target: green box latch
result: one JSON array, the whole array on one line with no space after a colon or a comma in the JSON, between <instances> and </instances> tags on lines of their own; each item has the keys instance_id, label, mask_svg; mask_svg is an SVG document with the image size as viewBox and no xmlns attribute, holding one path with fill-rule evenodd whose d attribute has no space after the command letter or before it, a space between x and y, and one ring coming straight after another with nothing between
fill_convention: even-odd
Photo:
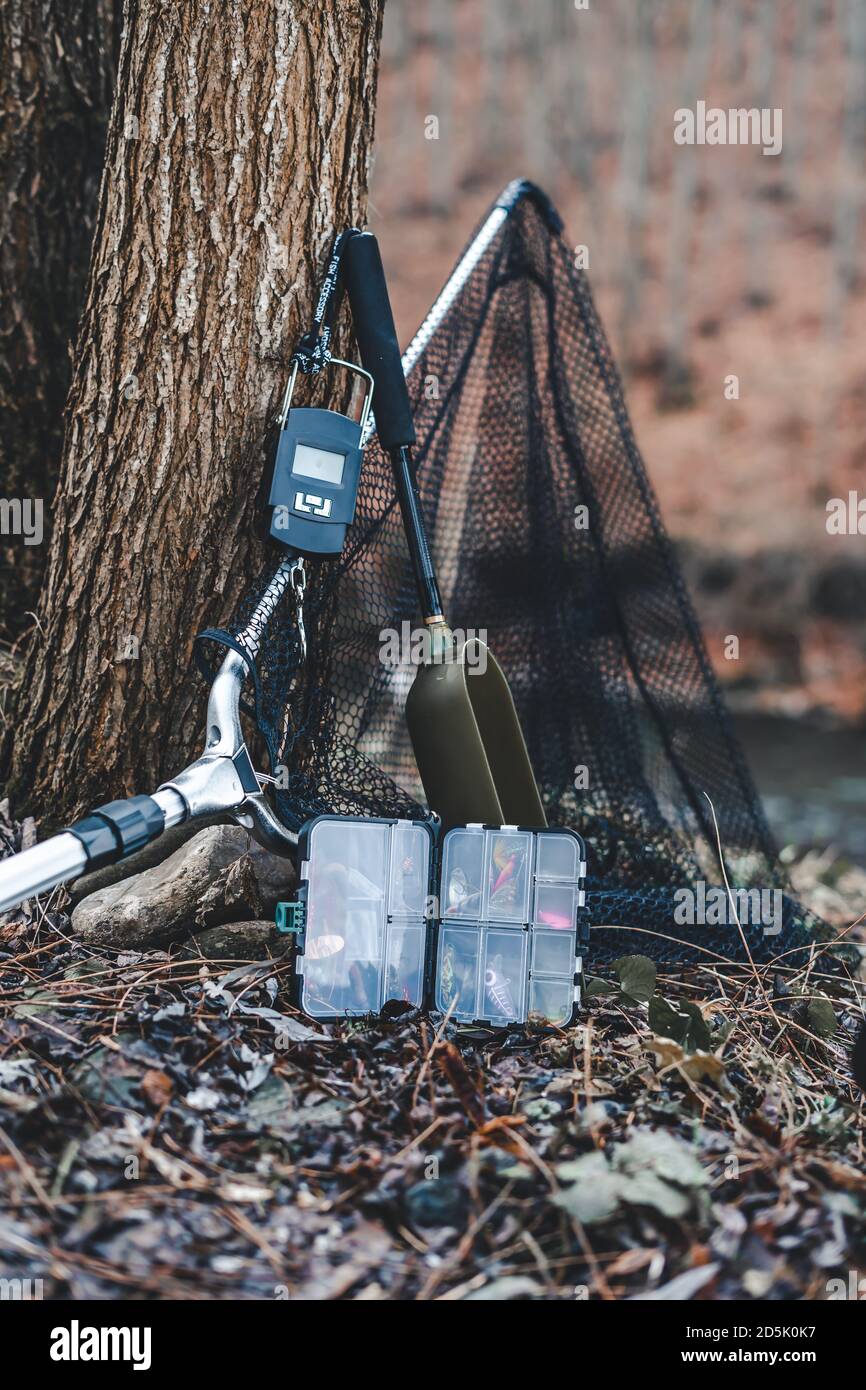
<instances>
[{"instance_id":1,"label":"green box latch","mask_svg":"<svg viewBox=\"0 0 866 1390\"><path fill-rule=\"evenodd\" d=\"M275 918L277 931L283 934L297 934L303 932L306 924L306 910L304 902L278 902L276 906Z\"/></svg>"}]
</instances>

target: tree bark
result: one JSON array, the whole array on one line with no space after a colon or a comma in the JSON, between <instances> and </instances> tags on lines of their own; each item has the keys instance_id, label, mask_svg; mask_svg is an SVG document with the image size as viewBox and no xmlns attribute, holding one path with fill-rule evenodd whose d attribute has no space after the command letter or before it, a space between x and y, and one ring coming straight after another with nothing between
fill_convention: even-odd
<instances>
[{"instance_id":1,"label":"tree bark","mask_svg":"<svg viewBox=\"0 0 866 1390\"><path fill-rule=\"evenodd\" d=\"M0 111L0 344L0 485L4 498L41 500L46 519L57 480L62 444L62 411L70 380L69 344L81 309L97 208L120 27L121 0L4 0L0 9ZM0 636L12 641L32 621L47 545L25 544L21 535L0 535Z\"/></svg>"},{"instance_id":2,"label":"tree bark","mask_svg":"<svg viewBox=\"0 0 866 1390\"><path fill-rule=\"evenodd\" d=\"M335 229L363 221L372 138L382 3L378 0L277 0L250 6L224 6L193 0L182 6L129 0L91 270L77 348L47 574L39 608L40 629L27 655L10 788L17 807L38 809L54 823L109 797L149 790L200 752L203 684L190 668L191 641L197 629L227 618L265 557L252 531L257 489L270 455L265 445L286 379L288 359L300 330L309 326L316 284Z\"/></svg>"}]
</instances>

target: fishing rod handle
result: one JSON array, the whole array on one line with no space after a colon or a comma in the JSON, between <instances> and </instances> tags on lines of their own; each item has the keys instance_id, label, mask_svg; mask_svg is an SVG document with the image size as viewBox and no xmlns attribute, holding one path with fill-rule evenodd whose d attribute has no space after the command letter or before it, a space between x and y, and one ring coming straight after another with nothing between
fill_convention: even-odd
<instances>
[{"instance_id":1,"label":"fishing rod handle","mask_svg":"<svg viewBox=\"0 0 866 1390\"><path fill-rule=\"evenodd\" d=\"M389 453L394 449L414 444L416 439L411 407L378 243L374 235L368 232L351 237L344 252L344 282L349 296L354 328L362 363L375 381L375 410L377 434L382 445Z\"/></svg>"}]
</instances>

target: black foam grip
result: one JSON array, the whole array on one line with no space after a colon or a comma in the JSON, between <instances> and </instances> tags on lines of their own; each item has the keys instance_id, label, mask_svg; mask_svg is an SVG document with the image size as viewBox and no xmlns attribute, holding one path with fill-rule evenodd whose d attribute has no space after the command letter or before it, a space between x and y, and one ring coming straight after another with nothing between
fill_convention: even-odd
<instances>
[{"instance_id":1,"label":"black foam grip","mask_svg":"<svg viewBox=\"0 0 866 1390\"><path fill-rule=\"evenodd\" d=\"M117 800L98 807L90 815L66 828L81 841L87 854L87 867L88 871L113 863L132 854L163 833L165 823L164 814L158 803L148 796L136 796L127 800Z\"/></svg>"},{"instance_id":2,"label":"black foam grip","mask_svg":"<svg viewBox=\"0 0 866 1390\"><path fill-rule=\"evenodd\" d=\"M412 445L416 438L408 392L378 243L373 233L363 233L350 239L345 250L344 273L362 364L374 379L373 409L379 440L386 450Z\"/></svg>"},{"instance_id":3,"label":"black foam grip","mask_svg":"<svg viewBox=\"0 0 866 1390\"><path fill-rule=\"evenodd\" d=\"M116 862L122 857L122 850L118 839L110 822L99 815L93 814L66 828L79 839L84 847L87 858L86 872L97 869Z\"/></svg>"}]
</instances>

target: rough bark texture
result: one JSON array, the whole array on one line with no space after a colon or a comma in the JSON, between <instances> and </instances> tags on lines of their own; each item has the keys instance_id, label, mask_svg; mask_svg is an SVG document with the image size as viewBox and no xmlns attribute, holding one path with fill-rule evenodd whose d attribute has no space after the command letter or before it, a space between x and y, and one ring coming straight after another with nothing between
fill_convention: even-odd
<instances>
[{"instance_id":1,"label":"rough bark texture","mask_svg":"<svg viewBox=\"0 0 866 1390\"><path fill-rule=\"evenodd\" d=\"M301 326L307 328L317 279L334 229L364 220L381 20L381 0L277 0L253 6L218 6L199 0L178 7L143 0L130 9L122 43L92 266L77 349L49 562L39 610L41 629L28 654L10 787L17 806L35 806L54 821L110 796L148 790L199 752L203 709L201 681L190 669L191 640L198 629L229 614L263 557L252 532L257 488L269 457L264 445L285 381L287 359Z\"/></svg>"},{"instance_id":2,"label":"rough bark texture","mask_svg":"<svg viewBox=\"0 0 866 1390\"><path fill-rule=\"evenodd\" d=\"M42 499L46 537L50 526L50 506L57 480L62 441L62 413L70 378L69 344L81 309L97 208L122 6L118 0L4 0L0 8L0 394L0 490L4 498ZM12 640L32 621L27 611L35 609L47 543L26 545L20 535L0 535L0 636Z\"/></svg>"}]
</instances>

